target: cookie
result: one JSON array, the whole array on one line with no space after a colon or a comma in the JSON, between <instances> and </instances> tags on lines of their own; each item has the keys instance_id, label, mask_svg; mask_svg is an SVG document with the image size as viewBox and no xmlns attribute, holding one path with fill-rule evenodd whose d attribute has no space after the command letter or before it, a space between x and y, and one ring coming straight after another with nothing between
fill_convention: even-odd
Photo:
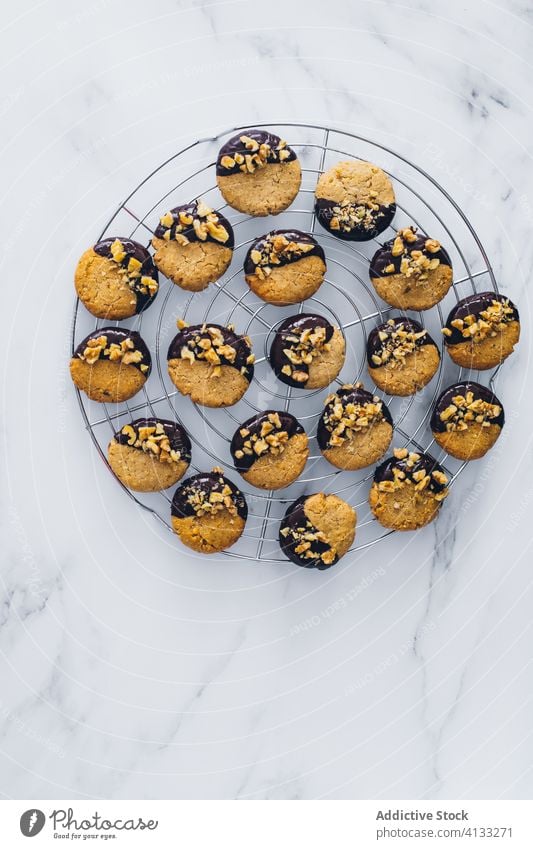
<instances>
[{"instance_id":1,"label":"cookie","mask_svg":"<svg viewBox=\"0 0 533 849\"><path fill-rule=\"evenodd\" d=\"M261 489L275 490L283 488L294 482L303 470L309 454L307 435L295 417L287 412L269 410L252 417L243 423L232 438L230 449L236 469L247 482Z\"/></svg>"},{"instance_id":2,"label":"cookie","mask_svg":"<svg viewBox=\"0 0 533 849\"><path fill-rule=\"evenodd\" d=\"M520 322L517 308L510 300L501 294L491 291L472 295L462 300L451 310L443 331L447 351L454 362L465 368L476 370L483 370L494 368L511 354L520 337Z\"/></svg>"},{"instance_id":3,"label":"cookie","mask_svg":"<svg viewBox=\"0 0 533 849\"><path fill-rule=\"evenodd\" d=\"M460 460L472 460L482 458L494 444L498 438L504 425L504 409L497 397L486 387L471 381L467 381L454 384L446 389L436 401L431 418L431 427L436 443L449 454Z\"/></svg>"},{"instance_id":4,"label":"cookie","mask_svg":"<svg viewBox=\"0 0 533 849\"><path fill-rule=\"evenodd\" d=\"M389 226L395 214L396 206L393 186L387 175L376 165L363 161L341 161L320 176L315 191L315 211L318 221L327 231L341 239L357 241L365 241L375 238Z\"/></svg>"},{"instance_id":5,"label":"cookie","mask_svg":"<svg viewBox=\"0 0 533 849\"><path fill-rule=\"evenodd\" d=\"M319 420L317 431L317 441L322 454L333 465L342 470L358 470L374 463L385 454L391 442L393 433L393 421L387 406L378 397L367 391L359 383L355 385L345 385L326 398L324 410Z\"/></svg>"},{"instance_id":6,"label":"cookie","mask_svg":"<svg viewBox=\"0 0 533 849\"><path fill-rule=\"evenodd\" d=\"M214 469L209 473L203 473L190 477L176 489L171 506L171 519L173 529L183 544L195 551L205 554L210 554L222 551L233 545L242 535L247 520L248 510L245 498L237 487L223 475L221 469Z\"/></svg>"},{"instance_id":7,"label":"cookie","mask_svg":"<svg viewBox=\"0 0 533 849\"><path fill-rule=\"evenodd\" d=\"M453 275L450 257L438 241L417 233L414 227L398 230L396 237L386 242L374 255L371 261L369 272L371 281L380 297L389 304L403 310L428 310L445 297L452 283Z\"/></svg>"},{"instance_id":8,"label":"cookie","mask_svg":"<svg viewBox=\"0 0 533 849\"><path fill-rule=\"evenodd\" d=\"M216 177L218 186L226 202L235 209L253 216L275 215L286 209L292 202L298 193L301 182L301 167L294 151L278 136L263 130L253 129L236 135L223 145L218 154L216 166Z\"/></svg>"},{"instance_id":9,"label":"cookie","mask_svg":"<svg viewBox=\"0 0 533 849\"><path fill-rule=\"evenodd\" d=\"M309 234L296 230L274 230L256 240L249 249L244 262L245 279L253 292L264 301L280 306L298 303L312 296L322 284L326 270L324 251L315 239Z\"/></svg>"},{"instance_id":10,"label":"cookie","mask_svg":"<svg viewBox=\"0 0 533 849\"><path fill-rule=\"evenodd\" d=\"M70 362L70 373L74 384L92 400L100 402L120 402L128 400L141 390L151 370L151 358L149 350L138 332L114 327L102 327L88 335L77 347Z\"/></svg>"},{"instance_id":11,"label":"cookie","mask_svg":"<svg viewBox=\"0 0 533 849\"><path fill-rule=\"evenodd\" d=\"M94 316L111 320L122 320L139 313L152 303L158 291L158 274L151 256L146 248L133 240L121 237L104 239L85 251L79 259L75 272L75 286L77 294L84 305Z\"/></svg>"},{"instance_id":12,"label":"cookie","mask_svg":"<svg viewBox=\"0 0 533 849\"><path fill-rule=\"evenodd\" d=\"M303 313L288 318L281 323L276 330L269 354L270 364L278 378L288 386L310 389L322 388L330 384L337 376L343 366L345 358L345 339L339 328L333 326L323 316Z\"/></svg>"},{"instance_id":13,"label":"cookie","mask_svg":"<svg viewBox=\"0 0 533 849\"><path fill-rule=\"evenodd\" d=\"M428 333L416 320L401 316L390 319L374 328L369 335L367 343L367 361L369 374L379 388L391 395L400 396L412 395L427 385L437 371L440 361L440 353L434 341Z\"/></svg>"},{"instance_id":14,"label":"cookie","mask_svg":"<svg viewBox=\"0 0 533 849\"><path fill-rule=\"evenodd\" d=\"M193 402L209 407L224 407L233 405L244 395L253 377L254 371L254 357L252 353L250 338L236 334L232 325L226 327L216 324L208 324L188 326L178 321L180 330L171 343L168 350L168 372L173 383L182 394L190 397Z\"/></svg>"},{"instance_id":15,"label":"cookie","mask_svg":"<svg viewBox=\"0 0 533 849\"><path fill-rule=\"evenodd\" d=\"M357 518L355 510L338 496L319 493L300 497L289 507L281 524L279 534L280 547L287 558L297 565L324 570L335 564L349 549L354 539Z\"/></svg>"},{"instance_id":16,"label":"cookie","mask_svg":"<svg viewBox=\"0 0 533 849\"><path fill-rule=\"evenodd\" d=\"M191 443L183 427L176 422L155 418L141 418L128 423L115 433L108 447L108 461L114 473L125 486L138 492L153 492L165 489L177 483L187 471L191 458Z\"/></svg>"},{"instance_id":17,"label":"cookie","mask_svg":"<svg viewBox=\"0 0 533 849\"><path fill-rule=\"evenodd\" d=\"M407 449L395 449L392 456L379 465L375 470L374 479L369 496L369 504L376 519L386 528L404 531L418 529L430 523L436 516L443 500L448 494L448 478L438 463L428 454L409 453Z\"/></svg>"},{"instance_id":18,"label":"cookie","mask_svg":"<svg viewBox=\"0 0 533 849\"><path fill-rule=\"evenodd\" d=\"M163 215L155 231L152 243L155 250L154 261L161 272L175 284L186 290L196 292L204 289L222 276L231 263L234 245L234 234L231 225L221 213L213 210L201 200L195 200L190 203L176 207Z\"/></svg>"}]
</instances>

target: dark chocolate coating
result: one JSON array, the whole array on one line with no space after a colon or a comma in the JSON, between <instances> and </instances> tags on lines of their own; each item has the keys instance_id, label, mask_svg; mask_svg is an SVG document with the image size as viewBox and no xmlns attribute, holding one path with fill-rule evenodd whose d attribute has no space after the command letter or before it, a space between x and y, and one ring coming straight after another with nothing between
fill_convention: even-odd
<instances>
[{"instance_id":1,"label":"dark chocolate coating","mask_svg":"<svg viewBox=\"0 0 533 849\"><path fill-rule=\"evenodd\" d=\"M289 386L303 388L305 384L292 379L292 377L282 373L283 366L292 364L284 353L284 349L292 348L294 344L286 338L306 329L322 327L326 328L326 343L332 338L335 329L324 316L303 313L286 318L276 329L275 336L270 349L269 356L270 364L276 375L282 382ZM298 370L309 374L309 366L303 363L298 365Z\"/></svg>"},{"instance_id":2,"label":"dark chocolate coating","mask_svg":"<svg viewBox=\"0 0 533 849\"><path fill-rule=\"evenodd\" d=\"M372 362L372 356L379 353L383 346L379 336L379 332L394 330L386 321L373 329L368 336L367 345L367 360L370 367L373 368L381 367ZM408 332L420 333L424 329L420 323L413 319L405 316L399 316L389 319L394 321L396 327L402 324ZM416 341L416 346L431 345L438 347L428 332L427 334Z\"/></svg>"},{"instance_id":3,"label":"dark chocolate coating","mask_svg":"<svg viewBox=\"0 0 533 849\"><path fill-rule=\"evenodd\" d=\"M379 210L373 212L374 226L370 228L365 227L361 224L353 226L351 230L347 231L340 229L331 229L330 224L331 218L334 217L333 208L341 205L334 201L323 198L317 198L315 201L315 213L318 221L329 233L342 240L355 241L368 241L375 238L390 225L394 217L396 210L396 204L384 205L380 205Z\"/></svg>"},{"instance_id":4,"label":"dark chocolate coating","mask_svg":"<svg viewBox=\"0 0 533 849\"><path fill-rule=\"evenodd\" d=\"M374 395L365 389L354 386L350 388L346 387L340 387L335 394L341 398L344 404L350 403L363 405L374 402ZM319 420L317 430L317 440L319 447L323 450L328 449L331 434L325 423L325 418L333 406L334 400L325 407ZM381 409L384 421L393 426L393 420L387 405L380 399L382 405Z\"/></svg>"},{"instance_id":5,"label":"dark chocolate coating","mask_svg":"<svg viewBox=\"0 0 533 849\"><path fill-rule=\"evenodd\" d=\"M369 270L370 278L388 277L392 274L399 274L402 258L406 255L393 256L392 249L395 240L395 236L377 250L371 261ZM451 267L451 261L447 252L441 247L439 251L432 253L426 250L425 243L428 239L428 236L417 233L415 242L408 242L404 240L405 248L410 255L413 250L420 251L430 259L439 259L442 265L446 265ZM385 268L391 264L394 264L394 271L385 273Z\"/></svg>"},{"instance_id":6,"label":"dark chocolate coating","mask_svg":"<svg viewBox=\"0 0 533 849\"><path fill-rule=\"evenodd\" d=\"M112 259L111 246L116 240L120 241L123 247L127 257L119 264L126 269L130 259L134 258L143 264L140 272L141 276L146 276L152 278L159 284L158 270L155 266L151 255L147 249L139 243L128 238L117 237L103 239L93 246L93 250L99 255L107 258ZM134 286L132 290L136 296L136 315L141 312L152 303L157 295L157 291L152 295L142 293Z\"/></svg>"},{"instance_id":7,"label":"dark chocolate coating","mask_svg":"<svg viewBox=\"0 0 533 849\"><path fill-rule=\"evenodd\" d=\"M214 238L208 233L205 240L200 240L195 232L193 224L184 227L179 232L191 242L200 241L210 241L220 246L230 249L234 249L234 232L232 226L224 215L216 210L212 211L218 216L219 222L227 231L230 236L226 242L219 241ZM200 221L206 220L197 215L198 200L196 199L189 203L178 206L169 211L173 218L174 222L170 229L159 223L154 233L155 238L163 239L165 232L169 229L171 230L170 240L175 239L176 227L179 223L179 213L181 212L196 218Z\"/></svg>"},{"instance_id":8,"label":"dark chocolate coating","mask_svg":"<svg viewBox=\"0 0 533 849\"><path fill-rule=\"evenodd\" d=\"M284 537L281 533L282 528L305 528L312 533L317 531L305 514L304 505L309 496L303 495L290 505L280 525L279 544L285 556L295 564L307 568L316 568L320 570L325 570L339 561L336 555L331 563L326 564L319 558L304 558L293 550L299 545L299 541L294 539L290 536ZM313 551L319 554L329 551L331 547L326 543L319 541L313 541L312 546Z\"/></svg>"},{"instance_id":9,"label":"dark chocolate coating","mask_svg":"<svg viewBox=\"0 0 533 849\"><path fill-rule=\"evenodd\" d=\"M245 454L241 459L235 457L235 451L242 450L245 441L255 434L260 435L262 424L267 421L269 413L277 413L279 417L282 427L288 434L289 438L296 434L304 433L304 429L293 415L284 411L268 410L250 418L241 424L234 434L230 446L230 450L234 463L236 469L240 472L244 472L248 471L259 457L254 453L250 455ZM248 436L243 437L239 431L246 428L250 432Z\"/></svg>"},{"instance_id":10,"label":"dark chocolate coating","mask_svg":"<svg viewBox=\"0 0 533 849\"><path fill-rule=\"evenodd\" d=\"M191 442L183 426L177 422L154 417L140 418L127 423L137 431L143 427L152 427L158 424L162 425L167 436L172 450L180 452L180 459L188 463L191 461ZM114 434L114 438L117 443L124 445L128 445L128 435L121 432L123 426Z\"/></svg>"},{"instance_id":11,"label":"dark chocolate coating","mask_svg":"<svg viewBox=\"0 0 533 849\"><path fill-rule=\"evenodd\" d=\"M449 314L445 325L451 332L450 336L444 335L445 344L448 346L463 343L468 341L457 328L452 327L451 322L457 319L463 319L470 314L479 317L480 313L490 307L493 301L508 302L509 306L513 309L513 314L506 318L506 322L519 321L519 314L517 309L513 302L502 294L491 291L487 291L469 296L459 301Z\"/></svg>"},{"instance_id":12,"label":"dark chocolate coating","mask_svg":"<svg viewBox=\"0 0 533 849\"><path fill-rule=\"evenodd\" d=\"M258 145L267 144L274 151L281 141L280 137L265 130L253 129L248 130L244 129L227 141L221 148L217 157L216 172L217 176L227 176L237 173L242 173L237 163L232 169L227 169L221 165L221 159L225 156L233 157L237 153L244 155L252 153L243 144L240 140L241 136L247 136L260 144ZM287 145L284 149L289 152L290 156L283 160L283 163L293 161L297 158L294 150ZM269 156L268 162L276 163L280 160L275 156L271 160Z\"/></svg>"},{"instance_id":13,"label":"dark chocolate coating","mask_svg":"<svg viewBox=\"0 0 533 849\"><path fill-rule=\"evenodd\" d=\"M146 344L138 332L122 328L112 326L110 327L102 327L92 332L80 342L73 354L74 357L82 355L86 347L89 340L97 338L101 336L106 336L108 346L114 343L120 345L125 339L130 338L134 344L134 350L139 350L143 356L141 362L128 364L140 369L140 365L148 365L148 371L143 372L147 378L151 371L152 364L150 352ZM108 358L103 356L103 350L98 358L108 360ZM119 368L122 364L118 360L116 364Z\"/></svg>"},{"instance_id":14,"label":"dark chocolate coating","mask_svg":"<svg viewBox=\"0 0 533 849\"><path fill-rule=\"evenodd\" d=\"M446 489L448 484L438 483L432 476L432 472L437 471L444 473L444 471L440 465L431 455L427 454L419 453L420 458L410 469L407 465L408 458L400 460L393 456L388 458L376 467L374 474L374 482L378 483L386 480L390 481L394 481L393 468L399 469L405 473L407 477L412 478L412 475L418 471L422 470L431 477L427 489L434 493L439 493Z\"/></svg>"},{"instance_id":15,"label":"dark chocolate coating","mask_svg":"<svg viewBox=\"0 0 533 849\"><path fill-rule=\"evenodd\" d=\"M325 256L324 251L312 235L298 230L273 230L255 240L248 251L244 263L244 270L245 274L252 274L256 271L256 266L251 259L251 252L254 250L262 251L267 242L268 237L278 235L283 235L290 241L313 245L313 249L302 255L291 258L281 255L278 262L273 266L274 268L279 266L297 262L301 259L312 256L319 256L325 263Z\"/></svg>"},{"instance_id":16,"label":"dark chocolate coating","mask_svg":"<svg viewBox=\"0 0 533 849\"><path fill-rule=\"evenodd\" d=\"M503 406L497 397L486 387L478 383L471 381L465 381L453 384L443 391L436 401L433 411L430 424L431 430L435 433L439 433L446 432L446 422L440 419L440 414L445 410L453 403L452 398L457 395L461 395L466 396L467 392L472 391L475 400L480 399L489 404L494 405L498 405L501 409L500 415L494 418L490 419L490 423L503 428L505 419Z\"/></svg>"},{"instance_id":17,"label":"dark chocolate coating","mask_svg":"<svg viewBox=\"0 0 533 849\"><path fill-rule=\"evenodd\" d=\"M222 334L225 343L235 349L237 353L234 362L230 361L219 353L221 364L230 366L238 370L245 369L244 375L249 382L252 380L254 372L254 364L247 364L247 359L251 353L251 348L244 337L238 335L228 328L214 323L210 322L203 325L192 325L179 331L170 344L167 356L168 360L181 357L181 347L188 346L197 355L203 352L195 342L195 337L209 338L209 334L201 328L208 327L217 328Z\"/></svg>"},{"instance_id":18,"label":"dark chocolate coating","mask_svg":"<svg viewBox=\"0 0 533 849\"><path fill-rule=\"evenodd\" d=\"M180 518L184 518L196 515L192 505L187 500L190 494L194 492L203 492L208 494L214 491L219 492L227 485L231 490L231 496L240 518L246 521L248 514L248 509L246 501L242 493L233 482L221 474L214 472L208 472L192 476L179 485L174 494L171 507L171 515Z\"/></svg>"}]
</instances>

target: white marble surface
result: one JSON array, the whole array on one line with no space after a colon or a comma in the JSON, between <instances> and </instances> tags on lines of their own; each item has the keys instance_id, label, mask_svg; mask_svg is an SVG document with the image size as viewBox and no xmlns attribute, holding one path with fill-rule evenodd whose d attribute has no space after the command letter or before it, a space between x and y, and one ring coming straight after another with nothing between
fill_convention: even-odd
<instances>
[{"instance_id":1,"label":"white marble surface","mask_svg":"<svg viewBox=\"0 0 533 849\"><path fill-rule=\"evenodd\" d=\"M533 792L531 723L531 529L532 485L529 285L533 258L530 87L533 8L529 2L340 1L203 2L172 0L71 3L52 0L4 9L2 21L2 314L3 330L1 438L0 792L4 797L233 798L526 798ZM520 304L523 338L497 387L509 413L505 436L491 456L463 474L435 525L414 536L394 537L322 574L277 565L194 558L116 488L85 434L66 368L73 296L71 279L76 258L140 178L187 142L237 124L271 120L327 123L380 140L431 170L470 216L490 254L502 288Z\"/></svg>"}]
</instances>

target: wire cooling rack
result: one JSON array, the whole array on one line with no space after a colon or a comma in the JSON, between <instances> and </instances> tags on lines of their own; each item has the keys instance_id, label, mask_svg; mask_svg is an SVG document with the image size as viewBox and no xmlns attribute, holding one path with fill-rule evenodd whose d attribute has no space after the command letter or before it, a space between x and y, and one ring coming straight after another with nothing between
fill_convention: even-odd
<instances>
[{"instance_id":1,"label":"wire cooling rack","mask_svg":"<svg viewBox=\"0 0 533 849\"><path fill-rule=\"evenodd\" d=\"M444 352L440 330L453 303L475 292L498 288L485 250L467 218L450 196L430 174L386 146L347 132L313 124L254 124L280 134L296 152L302 166L302 188L290 208L276 217L254 218L240 214L225 204L216 186L215 162L218 149L231 135L250 126L235 127L212 137L198 140L162 163L131 192L109 221L99 238L127 236L147 245L162 213L199 196L229 219L236 233L233 261L226 275L203 292L191 295L160 276L160 293L145 314L120 324L140 331L152 354L153 370L142 391L128 403L116 405L96 404L77 392L85 424L104 463L111 435L132 418L148 415L180 420L191 437L194 452L188 475L220 465L245 494L250 512L244 535L226 556L261 561L284 561L277 542L278 525L289 503L301 495L319 491L339 494L358 511L357 535L352 551L369 547L390 534L373 519L366 500L375 467L356 472L338 471L322 457L314 437L325 397L338 385L359 381L386 401L394 419L395 431L392 446L433 453L453 481L466 465L444 454L434 442L429 426L432 406L442 388L464 376ZM374 387L366 369L365 347L368 334L375 325L400 312L381 302L369 281L368 266L374 251L398 228L412 224L429 237L437 238L451 255L455 281L443 303L416 316L441 348L441 366L428 387L410 398L389 397ZM191 324L206 321L235 325L238 332L250 334L256 356L255 377L243 399L233 407L215 410L195 405L176 390L167 374L166 354L179 317ZM372 161L385 170L393 180L398 208L392 227L376 240L364 243L340 241L318 226L313 213L314 190L319 174L345 157ZM316 295L301 305L281 308L261 302L246 286L242 269L245 254L252 240L272 229L295 228L313 233L326 251L327 277ZM239 424L255 413L267 409L289 409L305 427L311 442L310 458L300 480L283 490L265 492L249 486L233 468L228 444ZM278 381L269 365L267 356L276 326L288 316L302 311L320 313L344 330L347 351L346 362L337 380L329 388L314 391L293 389ZM134 501L170 529L171 491L143 494L133 493L117 481ZM110 322L96 320L76 301L72 334L72 348L89 332ZM481 379L493 388L497 370Z\"/></svg>"}]
</instances>

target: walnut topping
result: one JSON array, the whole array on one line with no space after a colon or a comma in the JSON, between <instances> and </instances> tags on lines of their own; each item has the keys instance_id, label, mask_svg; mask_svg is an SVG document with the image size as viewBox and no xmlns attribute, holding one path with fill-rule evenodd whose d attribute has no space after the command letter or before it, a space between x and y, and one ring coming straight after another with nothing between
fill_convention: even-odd
<instances>
[{"instance_id":1,"label":"walnut topping","mask_svg":"<svg viewBox=\"0 0 533 849\"><path fill-rule=\"evenodd\" d=\"M390 250L392 257L400 259L400 265L399 272L409 278L413 277L418 282L427 281L429 272L435 270L440 264L440 258L428 256L441 250L441 245L437 240L429 239L425 241L423 249L413 249L410 245L417 241L416 228L412 227L399 230ZM388 264L383 270L385 274L398 274L397 267L394 262Z\"/></svg>"},{"instance_id":2,"label":"walnut topping","mask_svg":"<svg viewBox=\"0 0 533 849\"><path fill-rule=\"evenodd\" d=\"M282 367L281 372L299 383L305 383L309 377L307 369L301 369L302 365L309 366L314 358L330 350L330 342L326 341L327 333L327 327L319 326L304 328L292 331L283 337L287 347L283 348L283 354L289 362Z\"/></svg>"},{"instance_id":3,"label":"walnut topping","mask_svg":"<svg viewBox=\"0 0 533 849\"><path fill-rule=\"evenodd\" d=\"M126 264L127 254L123 243L116 238L110 247L111 259L120 266L120 273L132 291L145 295L153 296L158 290L158 285L157 280L147 275L142 275L142 262L134 257L130 257Z\"/></svg>"},{"instance_id":4,"label":"walnut topping","mask_svg":"<svg viewBox=\"0 0 533 849\"><path fill-rule=\"evenodd\" d=\"M164 229L161 237L168 242L173 239L183 246L188 244L191 240L191 232L188 237L183 231L192 230L198 240L205 241L210 237L215 241L224 244L229 240L230 235L225 226L221 223L218 213L205 204L203 200L199 199L191 207L191 212L181 210L177 213L167 212L160 219L160 224Z\"/></svg>"},{"instance_id":5,"label":"walnut topping","mask_svg":"<svg viewBox=\"0 0 533 849\"><path fill-rule=\"evenodd\" d=\"M98 337L94 337L88 340L85 348L82 354L78 354L78 357L89 365L93 365L101 358L107 358L112 362L119 362L125 365L134 364L140 364L143 358L142 351L135 349L134 341L130 338L123 339L120 343L111 343L109 346L107 336L103 335ZM140 365L141 371L148 371L148 365Z\"/></svg>"},{"instance_id":6,"label":"walnut topping","mask_svg":"<svg viewBox=\"0 0 533 849\"><path fill-rule=\"evenodd\" d=\"M493 299L491 304L485 309L480 311L478 316L471 314L452 320L451 326L460 332L463 338L475 342L480 342L489 337L493 338L504 329L505 325L515 320L515 312L508 299L501 301ZM452 336L452 331L446 327L441 332L447 336Z\"/></svg>"},{"instance_id":7,"label":"walnut topping","mask_svg":"<svg viewBox=\"0 0 533 849\"><path fill-rule=\"evenodd\" d=\"M172 448L167 434L162 424L159 422L153 425L141 426L137 429L132 425L126 425L121 429L121 433L129 438L127 440L127 445L139 449L154 456L162 463L179 462L181 458L181 452Z\"/></svg>"},{"instance_id":8,"label":"walnut topping","mask_svg":"<svg viewBox=\"0 0 533 849\"><path fill-rule=\"evenodd\" d=\"M490 427L491 420L499 417L501 413L501 407L496 404L492 404L481 399L482 398L475 399L472 391L467 391L465 395L457 395L452 397L452 403L439 414L439 418L445 425L447 431L453 431L457 430L462 431L467 430L472 423L478 424L485 428Z\"/></svg>"},{"instance_id":9,"label":"walnut topping","mask_svg":"<svg viewBox=\"0 0 533 849\"><path fill-rule=\"evenodd\" d=\"M192 364L196 360L206 361L212 366L211 377L221 377L221 366L225 363L234 364L237 357L237 349L232 345L227 343L220 328L204 324L197 333L182 346L179 358L187 360ZM255 357L251 352L246 359L247 366L255 363ZM243 337L247 345L252 346L248 337ZM232 325L227 328L233 330ZM247 373L244 367L243 373Z\"/></svg>"},{"instance_id":10,"label":"walnut topping","mask_svg":"<svg viewBox=\"0 0 533 849\"><path fill-rule=\"evenodd\" d=\"M288 541L296 543L293 550L296 555L303 559L313 559L320 560L327 565L331 565L335 560L337 556L336 549L330 545L325 535L322 531L316 529L308 519L305 519L305 524L295 527L284 525L280 530L281 535ZM312 543L319 543L318 547L314 548ZM322 546L327 546L326 550L320 551Z\"/></svg>"},{"instance_id":11,"label":"walnut topping","mask_svg":"<svg viewBox=\"0 0 533 849\"><path fill-rule=\"evenodd\" d=\"M427 330L416 331L409 329L403 322L398 324L393 319L389 319L387 327L379 331L379 337L381 345L377 352L371 355L372 364L377 367L386 365L391 369L405 365L405 357L414 352L422 340L427 334Z\"/></svg>"},{"instance_id":12,"label":"walnut topping","mask_svg":"<svg viewBox=\"0 0 533 849\"><path fill-rule=\"evenodd\" d=\"M429 472L424 468L415 468L421 458L420 454L403 449L394 449L393 454L396 459L402 461L402 466L393 465L391 469L392 479L387 479L377 482L378 491L386 493L392 493L411 485L416 493L426 492L437 501L442 501L448 494L447 484L449 479L443 472L437 469Z\"/></svg>"},{"instance_id":13,"label":"walnut topping","mask_svg":"<svg viewBox=\"0 0 533 849\"><path fill-rule=\"evenodd\" d=\"M287 149L287 141L281 140L275 148L265 142L261 143L254 139L246 135L242 135L239 139L243 146L242 153L236 152L233 156L225 155L221 157L219 164L228 171L239 170L244 173L252 173L270 163L283 162L287 160L291 157L291 151Z\"/></svg>"},{"instance_id":14,"label":"walnut topping","mask_svg":"<svg viewBox=\"0 0 533 849\"><path fill-rule=\"evenodd\" d=\"M375 395L371 402L356 403L341 395L334 393L327 397L325 403L326 409L323 419L324 425L331 435L328 440L328 447L339 446L348 440L352 439L354 435L363 431L383 420L382 401ZM356 388L360 388L361 384L357 384Z\"/></svg>"},{"instance_id":15,"label":"walnut topping","mask_svg":"<svg viewBox=\"0 0 533 849\"><path fill-rule=\"evenodd\" d=\"M242 449L235 450L235 455L236 459L242 459L245 455L250 456L256 455L258 457L262 456L268 453L275 456L280 454L284 451L289 439L289 433L283 428L278 412L268 413L267 418L262 423L259 432L251 433L248 428L241 428L239 432L243 440Z\"/></svg>"},{"instance_id":16,"label":"walnut topping","mask_svg":"<svg viewBox=\"0 0 533 849\"><path fill-rule=\"evenodd\" d=\"M346 201L332 207L332 216L329 222L330 229L346 232L350 232L357 227L362 227L367 230L371 230L375 227L377 219L385 215L375 197L370 197L369 199L360 203L354 203Z\"/></svg>"},{"instance_id":17,"label":"walnut topping","mask_svg":"<svg viewBox=\"0 0 533 849\"><path fill-rule=\"evenodd\" d=\"M236 516L238 512L237 506L233 492L230 486L225 481L222 475L209 491L200 486L190 486L187 498L187 502L193 509L196 515L200 517L207 515L212 515L218 512L225 510L232 516ZM212 470L217 474L221 474L221 471L218 467Z\"/></svg>"},{"instance_id":18,"label":"walnut topping","mask_svg":"<svg viewBox=\"0 0 533 849\"><path fill-rule=\"evenodd\" d=\"M285 262L291 262L299 259L315 249L315 245L310 242L301 242L290 240L283 234L269 234L263 241L258 248L251 250L250 257L255 267L255 274L261 279L263 279L272 273L272 266L280 265Z\"/></svg>"}]
</instances>

